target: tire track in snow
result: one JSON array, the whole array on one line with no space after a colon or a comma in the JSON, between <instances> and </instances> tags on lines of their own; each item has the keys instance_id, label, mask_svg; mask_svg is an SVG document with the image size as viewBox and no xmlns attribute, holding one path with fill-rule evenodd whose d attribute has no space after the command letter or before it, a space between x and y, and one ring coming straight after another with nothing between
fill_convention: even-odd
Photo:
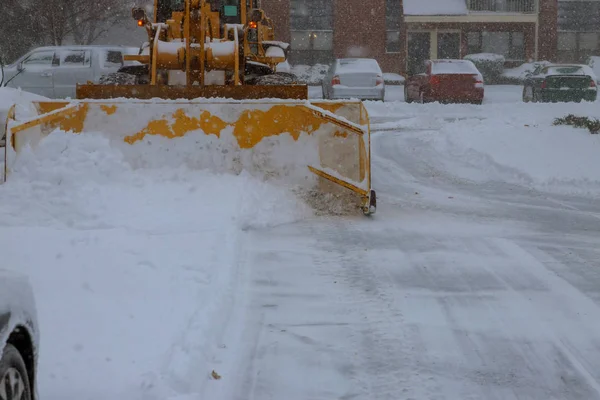
<instances>
[{"instance_id":1,"label":"tire track in snow","mask_svg":"<svg viewBox=\"0 0 600 400\"><path fill-rule=\"evenodd\" d=\"M441 388L436 381L420 364L419 355L426 351L417 326L405 326L402 313L401 300L396 296L397 291L390 276L381 270L369 259L373 253L365 248L359 239L361 231L353 231L352 224L334 223L322 229L315 230L311 233L318 237L325 254L335 254L328 263L321 266L321 273L325 276L331 276L344 284L343 301L354 312L359 314L364 323L360 331L355 333L352 347L358 348L357 354L359 358L358 367L361 373L354 377L364 391L359 398L390 399L397 399L399 395L404 399L433 398L441 393Z\"/></svg>"},{"instance_id":2,"label":"tire track in snow","mask_svg":"<svg viewBox=\"0 0 600 400\"><path fill-rule=\"evenodd\" d=\"M594 376L590 370L597 370L598 364L593 367L589 365L584 356L571 341L570 334L574 326L557 326L554 322L553 314L560 311L545 302L543 298L527 297L512 283L491 269L485 268L493 274L509 288L514 295L521 299L520 303L522 307L530 310L529 314L536 320L538 325L549 336L553 343L571 366L575 369L583 380L582 384L586 385L594 392L591 393L583 388L569 388L575 391L583 391L583 399L600 398L600 375ZM494 245L509 257L519 260L547 286L557 298L552 301L559 302L565 305L572 313L573 309L590 316L596 315L590 319L596 321L600 319L600 307L570 284L552 274L538 259L510 239L494 239ZM570 322L578 325L581 330L588 333L595 332L585 339L589 341L593 337L600 335L600 326L596 324L590 324L583 320L574 321ZM600 343L595 343L595 350L600 352ZM580 347L583 343L577 343ZM565 364L564 368L569 368ZM577 382L572 382L577 386Z\"/></svg>"}]
</instances>

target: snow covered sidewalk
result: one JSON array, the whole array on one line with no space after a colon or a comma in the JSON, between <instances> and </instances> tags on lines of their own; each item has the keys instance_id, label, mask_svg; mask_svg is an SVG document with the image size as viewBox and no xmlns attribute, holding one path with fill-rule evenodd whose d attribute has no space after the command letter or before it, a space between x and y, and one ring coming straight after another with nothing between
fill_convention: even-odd
<instances>
[{"instance_id":1,"label":"snow covered sidewalk","mask_svg":"<svg viewBox=\"0 0 600 400\"><path fill-rule=\"evenodd\" d=\"M257 182L248 176L219 175L184 169L155 169L135 170L101 137L56 134L42 142L36 156L24 154L8 183L0 187L0 250L3 268L25 272L32 281L37 299L41 333L39 388L44 400L72 398L85 399L163 399L178 395L201 392L210 379L212 353L220 344L220 331L234 297L242 230L291 221L306 215L294 197L281 189Z\"/></svg>"}]
</instances>

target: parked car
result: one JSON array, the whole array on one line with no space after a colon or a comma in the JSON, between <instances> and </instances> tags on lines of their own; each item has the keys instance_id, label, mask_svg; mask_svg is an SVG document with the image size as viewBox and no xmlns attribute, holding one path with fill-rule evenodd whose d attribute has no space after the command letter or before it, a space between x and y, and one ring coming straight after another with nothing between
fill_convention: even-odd
<instances>
[{"instance_id":1,"label":"parked car","mask_svg":"<svg viewBox=\"0 0 600 400\"><path fill-rule=\"evenodd\" d=\"M597 78L592 69L588 65L570 64L552 64L550 65L540 66L524 79L522 98L524 102L570 102L595 101L597 97Z\"/></svg>"},{"instance_id":2,"label":"parked car","mask_svg":"<svg viewBox=\"0 0 600 400\"><path fill-rule=\"evenodd\" d=\"M124 54L138 54L140 48L120 46L97 46L70 46L40 47L29 52L10 65L4 67L4 85L8 87L17 88L49 98L75 98L77 83L83 84L89 81L96 81L103 75L116 71L124 65L132 64L137 62L125 62L123 58Z\"/></svg>"},{"instance_id":3,"label":"parked car","mask_svg":"<svg viewBox=\"0 0 600 400\"><path fill-rule=\"evenodd\" d=\"M32 289L27 278L15 273L0 270L0 349L3 349L0 358L0 398L15 400L38 400L37 385L37 374L39 339L39 334L35 302Z\"/></svg>"},{"instance_id":4,"label":"parked car","mask_svg":"<svg viewBox=\"0 0 600 400\"><path fill-rule=\"evenodd\" d=\"M356 98L362 100L379 100L383 101L385 96L385 85L382 71L378 63L375 59L363 58L345 58L341 59L336 59L329 69L327 74L322 81L322 91L324 99L343 99Z\"/></svg>"},{"instance_id":5,"label":"parked car","mask_svg":"<svg viewBox=\"0 0 600 400\"><path fill-rule=\"evenodd\" d=\"M482 75L473 62L468 60L450 59L442 59L438 60L425 60L426 70L424 73L417 74L410 76L406 79L404 89L405 101L409 103L416 102L424 103L437 101L447 103L458 103L465 102L477 104L482 104L484 97L484 84Z\"/></svg>"}]
</instances>

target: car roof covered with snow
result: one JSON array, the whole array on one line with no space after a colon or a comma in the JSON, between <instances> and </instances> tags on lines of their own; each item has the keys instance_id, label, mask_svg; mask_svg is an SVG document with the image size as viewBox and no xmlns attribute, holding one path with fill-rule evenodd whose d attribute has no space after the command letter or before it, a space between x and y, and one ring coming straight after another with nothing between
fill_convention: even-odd
<instances>
[{"instance_id":1,"label":"car roof covered with snow","mask_svg":"<svg viewBox=\"0 0 600 400\"><path fill-rule=\"evenodd\" d=\"M442 59L438 60L431 60L427 61L431 64L431 74L480 74L480 72L477 68L474 63L468 60L452 59Z\"/></svg>"},{"instance_id":2,"label":"car roof covered with snow","mask_svg":"<svg viewBox=\"0 0 600 400\"><path fill-rule=\"evenodd\" d=\"M538 70L533 75L538 76L546 77L544 76L565 75L576 75L589 76L595 80L597 79L596 75L591 67L587 65L581 64L551 64L544 66L540 66Z\"/></svg>"},{"instance_id":3,"label":"car roof covered with snow","mask_svg":"<svg viewBox=\"0 0 600 400\"><path fill-rule=\"evenodd\" d=\"M378 63L375 59L367 58L342 58L337 60L337 66L336 71L340 73L362 73L366 72L370 73L374 72L378 73L382 73L381 69Z\"/></svg>"}]
</instances>

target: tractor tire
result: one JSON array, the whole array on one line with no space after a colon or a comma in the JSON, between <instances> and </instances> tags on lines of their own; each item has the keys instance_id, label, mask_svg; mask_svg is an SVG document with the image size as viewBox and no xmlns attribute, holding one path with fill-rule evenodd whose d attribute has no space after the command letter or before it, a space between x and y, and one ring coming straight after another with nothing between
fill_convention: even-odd
<instances>
[{"instance_id":1,"label":"tractor tire","mask_svg":"<svg viewBox=\"0 0 600 400\"><path fill-rule=\"evenodd\" d=\"M98 84L105 85L129 85L148 84L150 83L149 74L149 67L146 65L131 65L122 67L116 72L101 76L98 81Z\"/></svg>"},{"instance_id":2,"label":"tractor tire","mask_svg":"<svg viewBox=\"0 0 600 400\"><path fill-rule=\"evenodd\" d=\"M138 77L135 75L120 72L111 73L106 75L101 76L98 81L98 84L105 85L136 85L138 81Z\"/></svg>"},{"instance_id":3,"label":"tractor tire","mask_svg":"<svg viewBox=\"0 0 600 400\"><path fill-rule=\"evenodd\" d=\"M276 73L265 75L260 76L253 79L250 84L262 86L263 85L290 85L298 83L298 79L294 74L281 72L276 72Z\"/></svg>"},{"instance_id":4,"label":"tractor tire","mask_svg":"<svg viewBox=\"0 0 600 400\"><path fill-rule=\"evenodd\" d=\"M12 344L6 344L0 360L0 398L10 400L32 400L32 392L25 363L19 351Z\"/></svg>"}]
</instances>

